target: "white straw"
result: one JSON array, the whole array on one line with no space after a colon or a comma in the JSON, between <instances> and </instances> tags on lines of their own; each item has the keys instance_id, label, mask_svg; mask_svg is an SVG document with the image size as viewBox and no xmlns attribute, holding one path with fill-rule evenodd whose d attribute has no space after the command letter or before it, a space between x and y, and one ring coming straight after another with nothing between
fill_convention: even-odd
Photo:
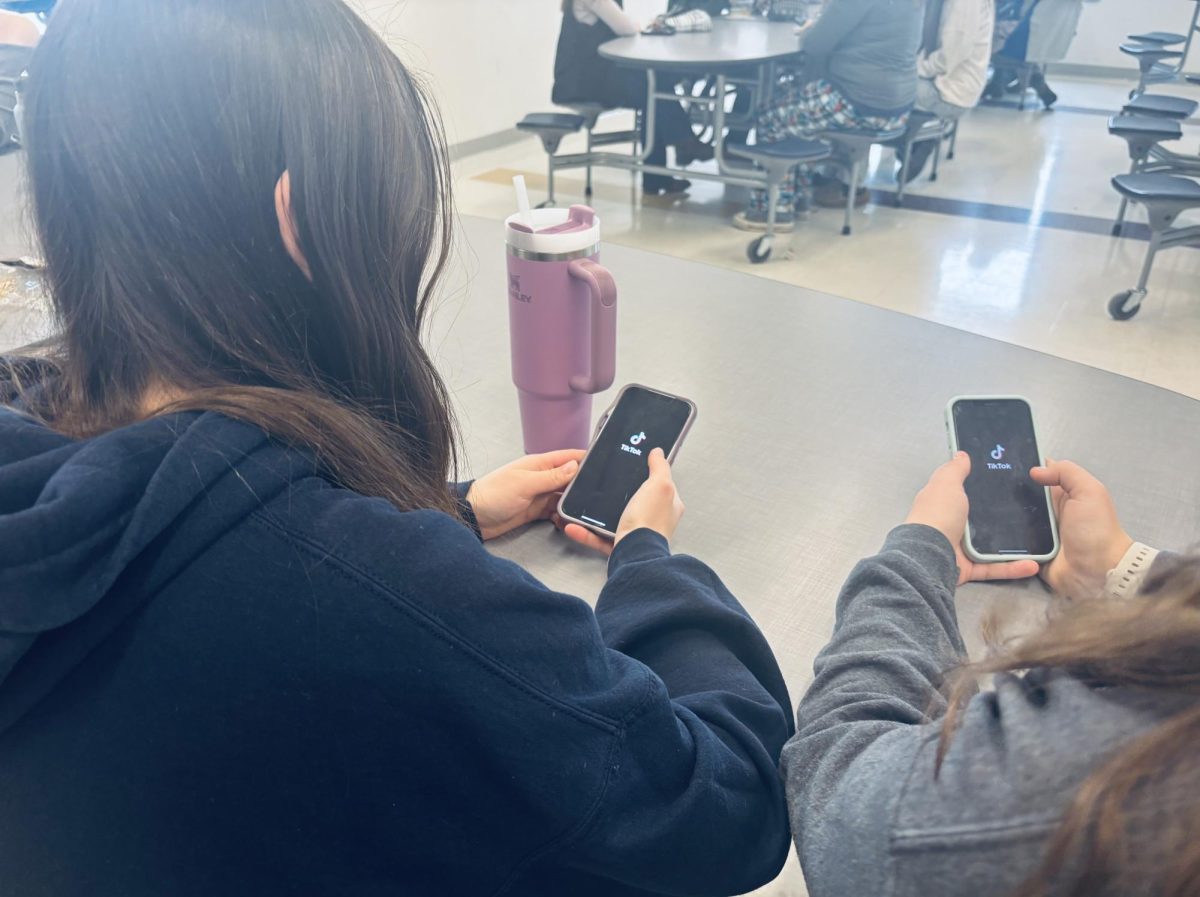
<instances>
[{"instance_id":1,"label":"white straw","mask_svg":"<svg viewBox=\"0 0 1200 897\"><path fill-rule=\"evenodd\" d=\"M530 201L527 187L524 176L518 175L513 178L514 186L516 190L518 207L520 217L523 223L532 228L533 224Z\"/></svg>"}]
</instances>

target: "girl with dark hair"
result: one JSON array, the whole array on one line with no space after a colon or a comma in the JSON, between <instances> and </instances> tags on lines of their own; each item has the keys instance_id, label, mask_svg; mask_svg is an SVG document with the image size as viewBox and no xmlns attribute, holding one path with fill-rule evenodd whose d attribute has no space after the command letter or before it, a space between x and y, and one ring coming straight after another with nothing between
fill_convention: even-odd
<instances>
[{"instance_id":1,"label":"girl with dark hair","mask_svg":"<svg viewBox=\"0 0 1200 897\"><path fill-rule=\"evenodd\" d=\"M480 543L548 515L581 456L572 450L522 460L463 488L447 486L456 464L448 393L420 340L451 240L448 159L437 119L412 76L342 0L74 0L60 5L31 63L24 117L32 200L60 334L36 357L7 362L0 413L0 887L3 895L426 894L616 895L741 893L774 877L789 847L778 755L791 730L786 688L765 639L711 569L668 548L682 509L664 458L651 455L651 476L622 519L597 611L491 556Z\"/></svg>"},{"instance_id":2,"label":"girl with dark hair","mask_svg":"<svg viewBox=\"0 0 1200 897\"><path fill-rule=\"evenodd\" d=\"M1104 486L1076 464L1058 461L1032 471L1034 481L1051 488L1061 530L1062 553L1041 571L1050 588L1069 602L1040 632L1003 646L984 662L968 666L954 607L955 586L962 581L1034 574L1038 567L1032 560L992 566L971 565L960 548L969 510L963 486L971 462L961 454L938 471L917 497L907 522L889 535L882 553L859 564L841 592L835 634L816 662L814 684L798 708L798 732L782 757L796 841L813 896L881 894L932 897L1191 897L1200 893L1200 803L1200 559L1161 555L1127 536ZM993 688L979 693L977 678L993 674Z\"/></svg>"},{"instance_id":3,"label":"girl with dark hair","mask_svg":"<svg viewBox=\"0 0 1200 897\"><path fill-rule=\"evenodd\" d=\"M623 0L562 0L563 19L556 54L552 99L554 103L568 106L579 103L598 104L608 108L645 109L647 97L647 80L644 72L620 67L599 55L600 45L617 37L637 35L643 25L623 10ZM667 161L667 147L674 146L676 166L683 168L697 161L707 161L713 159L713 149L695 136L687 115L679 102L660 101L656 108L653 148L646 162L651 165L664 166ZM643 177L643 190L649 194L682 193L691 186L687 180L647 173Z\"/></svg>"}]
</instances>

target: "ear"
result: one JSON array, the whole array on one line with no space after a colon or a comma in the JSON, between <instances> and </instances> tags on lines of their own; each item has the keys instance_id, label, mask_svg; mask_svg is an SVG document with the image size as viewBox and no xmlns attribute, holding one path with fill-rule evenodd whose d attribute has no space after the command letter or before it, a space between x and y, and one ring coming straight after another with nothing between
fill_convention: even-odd
<instances>
[{"instance_id":1,"label":"ear","mask_svg":"<svg viewBox=\"0 0 1200 897\"><path fill-rule=\"evenodd\" d=\"M286 251L308 280L312 280L311 268L300 246L298 230L295 219L292 213L290 173L285 169L275 187L275 204L281 237Z\"/></svg>"}]
</instances>

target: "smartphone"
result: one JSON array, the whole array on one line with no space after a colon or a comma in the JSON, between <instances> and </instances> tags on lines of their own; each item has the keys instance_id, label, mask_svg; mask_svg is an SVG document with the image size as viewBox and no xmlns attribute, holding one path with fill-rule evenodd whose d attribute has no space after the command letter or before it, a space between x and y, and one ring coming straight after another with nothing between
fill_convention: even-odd
<instances>
[{"instance_id":1,"label":"smartphone","mask_svg":"<svg viewBox=\"0 0 1200 897\"><path fill-rule=\"evenodd\" d=\"M649 477L648 455L655 448L662 448L668 461L673 461L697 414L696 405L689 400L635 384L630 384L621 389L616 399L600 420L595 437L574 479L563 494L559 504L559 516L610 538L614 536L620 519L633 495Z\"/></svg>"},{"instance_id":2,"label":"smartphone","mask_svg":"<svg viewBox=\"0 0 1200 897\"><path fill-rule=\"evenodd\" d=\"M1042 464L1031 406L1027 400L1018 396L962 396L951 399L947 408L947 426L951 452L967 451L972 464L965 486L970 505L969 518L963 546L965 554L974 561L985 563L1027 559L1045 563L1058 555L1059 537L1049 489L1036 484L1028 474L1031 468Z\"/></svg>"}]
</instances>

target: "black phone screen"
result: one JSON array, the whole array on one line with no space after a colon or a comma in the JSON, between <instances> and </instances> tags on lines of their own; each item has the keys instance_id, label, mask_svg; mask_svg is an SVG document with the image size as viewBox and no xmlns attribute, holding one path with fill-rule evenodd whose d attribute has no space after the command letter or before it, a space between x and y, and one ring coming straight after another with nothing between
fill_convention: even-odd
<instances>
[{"instance_id":1,"label":"black phone screen","mask_svg":"<svg viewBox=\"0 0 1200 897\"><path fill-rule=\"evenodd\" d=\"M1031 408L1023 399L998 399L959 400L953 404L952 414L958 447L969 454L972 467L965 486L970 505L968 524L971 544L977 553L987 555L1048 555L1054 551L1054 532L1045 488L1034 483L1029 474L1030 469L1042 463L1036 440Z\"/></svg>"},{"instance_id":2,"label":"black phone screen","mask_svg":"<svg viewBox=\"0 0 1200 897\"><path fill-rule=\"evenodd\" d=\"M640 387L626 389L601 430L563 501L562 510L565 515L610 533L615 533L618 522L632 496L648 478L648 455L653 448L661 448L668 457L683 433L692 412L692 406L687 401Z\"/></svg>"}]
</instances>

